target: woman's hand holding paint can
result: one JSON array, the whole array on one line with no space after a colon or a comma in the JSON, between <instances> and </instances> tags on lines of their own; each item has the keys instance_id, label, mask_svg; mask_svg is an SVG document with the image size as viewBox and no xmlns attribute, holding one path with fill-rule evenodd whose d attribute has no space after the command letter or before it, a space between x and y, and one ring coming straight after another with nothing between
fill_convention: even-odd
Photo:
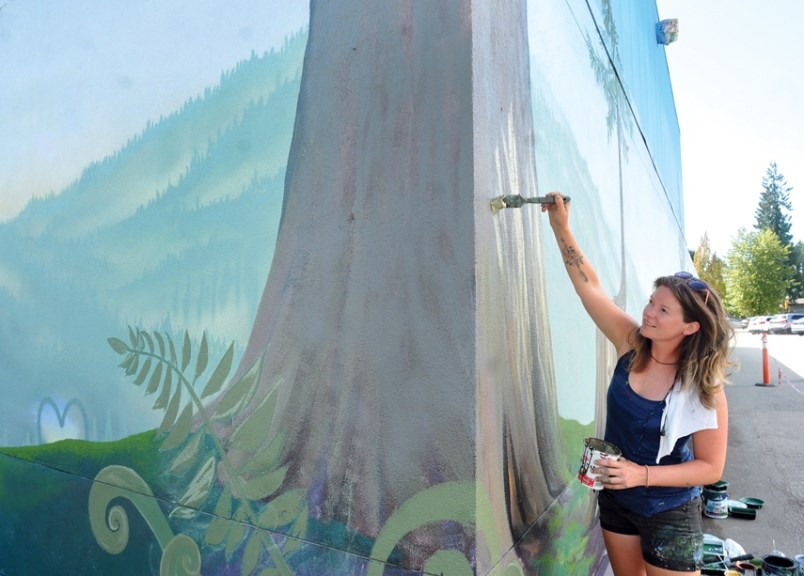
<instances>
[{"instance_id":1,"label":"woman's hand holding paint can","mask_svg":"<svg viewBox=\"0 0 804 576\"><path fill-rule=\"evenodd\" d=\"M593 490L599 490L603 489L604 485L600 474L594 471L599 465L599 461L604 460L618 460L621 455L621 450L612 444L597 438L586 438L584 442L584 448L578 475L579 481Z\"/></svg>"}]
</instances>

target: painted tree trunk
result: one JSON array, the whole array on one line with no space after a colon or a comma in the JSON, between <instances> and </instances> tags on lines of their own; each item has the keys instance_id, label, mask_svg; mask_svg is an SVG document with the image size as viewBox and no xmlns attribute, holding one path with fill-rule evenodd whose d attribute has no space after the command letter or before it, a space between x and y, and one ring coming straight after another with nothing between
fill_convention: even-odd
<instances>
[{"instance_id":1,"label":"painted tree trunk","mask_svg":"<svg viewBox=\"0 0 804 576\"><path fill-rule=\"evenodd\" d=\"M535 193L532 121L524 2L343 0L312 3L308 44L286 180L285 203L273 262L253 330L235 380L261 362L255 404L275 388L280 394L272 433L284 433L283 459L289 468L285 484L307 489L311 516L374 538L401 503L434 485L449 481L473 481L489 493L503 549L526 530L561 491L564 476L541 267L538 209L506 210L493 216L488 200L500 194ZM417 551L430 532L404 550L413 566L427 553ZM424 547L440 548L445 542L427 542ZM469 550L474 536L462 534Z\"/></svg>"}]
</instances>

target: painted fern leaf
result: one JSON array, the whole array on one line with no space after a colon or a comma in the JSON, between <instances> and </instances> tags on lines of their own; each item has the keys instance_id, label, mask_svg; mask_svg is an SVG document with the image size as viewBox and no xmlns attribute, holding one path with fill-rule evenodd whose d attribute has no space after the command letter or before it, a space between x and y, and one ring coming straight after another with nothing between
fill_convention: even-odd
<instances>
[{"instance_id":1,"label":"painted fern leaf","mask_svg":"<svg viewBox=\"0 0 804 576\"><path fill-rule=\"evenodd\" d=\"M151 333L129 327L129 341L110 337L107 342L117 354L123 356L120 366L138 387L145 384L145 394L157 394L153 408L165 412L158 430L163 451L172 452L169 470L173 475L190 478L170 515L172 519L188 520L211 504L215 512L205 532L204 545L223 548L225 557L230 561L238 549L242 551L241 575L289 575L290 571L282 555L293 553L307 534L308 509L304 491L294 489L280 494L289 466L280 464L285 435L281 431L272 436L268 434L276 412L279 382L275 382L263 400L250 411L259 383L262 366L261 359L224 391L234 361L234 342L230 345L210 374L199 395L197 388L200 377L210 372L209 345L204 331L194 359L192 341L185 330L180 353L170 335L156 331ZM233 421L242 418L229 438L219 439L213 432L212 421ZM286 539L282 551L267 531L284 533L292 538ZM221 392L210 410L202 401ZM229 455L238 454L236 466Z\"/></svg>"}]
</instances>

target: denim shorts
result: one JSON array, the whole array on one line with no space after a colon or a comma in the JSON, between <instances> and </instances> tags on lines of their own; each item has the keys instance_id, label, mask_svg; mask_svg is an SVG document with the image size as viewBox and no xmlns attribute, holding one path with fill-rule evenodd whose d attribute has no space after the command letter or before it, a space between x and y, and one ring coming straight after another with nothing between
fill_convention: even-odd
<instances>
[{"instance_id":1,"label":"denim shorts","mask_svg":"<svg viewBox=\"0 0 804 576\"><path fill-rule=\"evenodd\" d=\"M647 518L632 512L618 503L607 490L602 490L598 497L601 528L619 534L640 536L643 558L647 564L670 570L692 572L701 569L703 562L702 506L700 496L677 508L655 514Z\"/></svg>"}]
</instances>

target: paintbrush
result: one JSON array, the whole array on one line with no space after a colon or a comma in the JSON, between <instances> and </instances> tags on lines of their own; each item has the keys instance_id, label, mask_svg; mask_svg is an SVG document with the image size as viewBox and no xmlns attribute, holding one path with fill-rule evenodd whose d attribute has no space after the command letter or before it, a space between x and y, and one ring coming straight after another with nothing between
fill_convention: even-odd
<instances>
[{"instance_id":1,"label":"paintbrush","mask_svg":"<svg viewBox=\"0 0 804 576\"><path fill-rule=\"evenodd\" d=\"M505 195L496 197L491 200L491 210L493 214L504 208L518 208L527 203L540 204L551 204L555 203L555 196L524 197L520 195ZM570 196L562 196L564 203L570 202Z\"/></svg>"}]
</instances>

